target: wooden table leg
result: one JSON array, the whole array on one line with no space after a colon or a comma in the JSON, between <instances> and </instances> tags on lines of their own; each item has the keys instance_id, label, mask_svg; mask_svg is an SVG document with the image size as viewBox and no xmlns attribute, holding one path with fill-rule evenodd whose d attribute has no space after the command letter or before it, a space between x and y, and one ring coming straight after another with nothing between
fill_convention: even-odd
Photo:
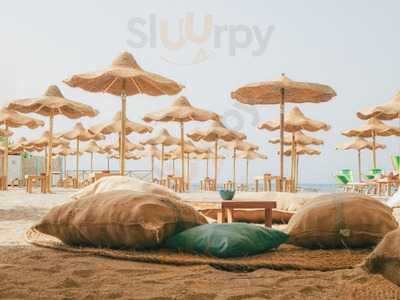
<instances>
[{"instance_id":1,"label":"wooden table leg","mask_svg":"<svg viewBox=\"0 0 400 300\"><path fill-rule=\"evenodd\" d=\"M231 223L233 222L232 209L226 209L227 219L227 223Z\"/></svg>"},{"instance_id":2,"label":"wooden table leg","mask_svg":"<svg viewBox=\"0 0 400 300\"><path fill-rule=\"evenodd\" d=\"M223 209L220 209L217 213L217 222L218 224L222 224L223 222Z\"/></svg>"},{"instance_id":3,"label":"wooden table leg","mask_svg":"<svg viewBox=\"0 0 400 300\"><path fill-rule=\"evenodd\" d=\"M265 209L265 226L268 227L272 227L272 209L267 209L269 208Z\"/></svg>"}]
</instances>

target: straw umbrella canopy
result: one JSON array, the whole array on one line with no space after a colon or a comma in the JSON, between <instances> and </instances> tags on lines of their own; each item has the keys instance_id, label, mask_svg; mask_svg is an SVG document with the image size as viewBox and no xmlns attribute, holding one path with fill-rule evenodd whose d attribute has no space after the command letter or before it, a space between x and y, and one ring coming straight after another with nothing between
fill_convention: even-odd
<instances>
[{"instance_id":1,"label":"straw umbrella canopy","mask_svg":"<svg viewBox=\"0 0 400 300\"><path fill-rule=\"evenodd\" d=\"M31 129L34 129L41 126L44 126L44 122L40 120L20 114L14 110L6 108L2 108L0 111L0 125L4 125L4 133L8 132L10 127L12 128L16 128L20 127L25 126ZM4 147L5 151L3 157L3 176L5 176L5 182L7 182L8 170L8 142L9 144L8 138L6 133L5 139L5 143ZM7 184L5 184L3 188L7 189Z\"/></svg>"},{"instance_id":2,"label":"straw umbrella canopy","mask_svg":"<svg viewBox=\"0 0 400 300\"><path fill-rule=\"evenodd\" d=\"M84 147L83 152L89 153L90 155L90 166L91 174L93 171L94 159L94 153L103 154L107 152L106 150L105 150L96 143L96 141L92 140Z\"/></svg>"},{"instance_id":3,"label":"straw umbrella canopy","mask_svg":"<svg viewBox=\"0 0 400 300\"><path fill-rule=\"evenodd\" d=\"M136 150L140 150L141 151L145 149L143 145L131 142L128 138L125 138L125 147L126 151L125 153ZM121 146L120 148L120 144L117 140L112 146L112 149L117 151L120 152ZM122 142L121 145L122 147Z\"/></svg>"},{"instance_id":4,"label":"straw umbrella canopy","mask_svg":"<svg viewBox=\"0 0 400 300\"><path fill-rule=\"evenodd\" d=\"M259 149L260 148L256 145L242 140L232 140L234 141L226 142L219 147L221 148L225 148L229 149L233 151L233 177L232 181L234 186L236 185L236 160L237 154L236 156L237 151L255 151Z\"/></svg>"},{"instance_id":5,"label":"straw umbrella canopy","mask_svg":"<svg viewBox=\"0 0 400 300\"><path fill-rule=\"evenodd\" d=\"M373 156L373 168L376 168L376 137L379 136L387 137L388 136L400 136L400 128L395 127L385 124L380 120L376 118L370 118L366 123L358 127L342 132L343 135L347 137L355 137L372 138L373 150L372 148Z\"/></svg>"},{"instance_id":6,"label":"straw umbrella canopy","mask_svg":"<svg viewBox=\"0 0 400 300\"><path fill-rule=\"evenodd\" d=\"M134 153L128 152L126 152L125 155L125 159L128 160L138 160L142 158L140 155ZM120 157L119 153L113 153L115 154L111 155L111 158L116 159L120 159Z\"/></svg>"},{"instance_id":7,"label":"straw umbrella canopy","mask_svg":"<svg viewBox=\"0 0 400 300\"><path fill-rule=\"evenodd\" d=\"M382 120L390 120L399 119L400 117L400 91L396 93L396 94L390 101L385 103L381 105L378 105L374 107L367 108L358 112L357 115L360 119L366 120L372 118L376 118Z\"/></svg>"},{"instance_id":8,"label":"straw umbrella canopy","mask_svg":"<svg viewBox=\"0 0 400 300\"><path fill-rule=\"evenodd\" d=\"M192 106L186 97L182 96L175 100L171 106L156 112L151 113L144 115L146 116L142 119L146 122L156 121L167 122L178 122L180 125L180 131L181 159L181 176L183 181L185 177L184 174L184 132L184 123L191 121L200 121L202 122L211 120L215 121L219 121L220 117L218 114L203 109L197 108Z\"/></svg>"},{"instance_id":9,"label":"straw umbrella canopy","mask_svg":"<svg viewBox=\"0 0 400 300\"><path fill-rule=\"evenodd\" d=\"M323 140L313 137L305 135L302 131L298 131L294 133L294 138L296 146L297 145L322 145L324 144ZM283 144L287 146L293 144L293 136L285 135L284 139ZM269 143L274 144L280 144L280 138L276 139L269 140Z\"/></svg>"},{"instance_id":10,"label":"straw umbrella canopy","mask_svg":"<svg viewBox=\"0 0 400 300\"><path fill-rule=\"evenodd\" d=\"M359 137L357 137L350 142L344 144L338 145L336 149L343 150L356 150L358 153L358 171L359 181L363 180L362 179L361 164L361 151L365 149L373 150L374 146L372 142L368 141L363 138ZM376 143L378 144L375 144L375 149L385 149L386 147L385 145Z\"/></svg>"},{"instance_id":11,"label":"straw umbrella canopy","mask_svg":"<svg viewBox=\"0 0 400 300\"><path fill-rule=\"evenodd\" d=\"M284 132L290 132L292 135L292 140L291 144L293 149L292 153L291 168L291 177L293 181L295 174L294 169L296 162L296 140L295 133L299 131L304 130L313 132L317 131L322 130L326 131L330 129L329 125L323 122L319 121L306 117L299 107L295 106L285 114L285 122L283 128L282 126ZM265 129L271 131L281 130L281 123L279 119L274 121L269 121L262 123L257 127L260 129ZM284 144L284 139L280 138L281 149Z\"/></svg>"},{"instance_id":12,"label":"straw umbrella canopy","mask_svg":"<svg viewBox=\"0 0 400 300\"><path fill-rule=\"evenodd\" d=\"M98 111L88 105L72 100L65 98L58 87L55 85L50 85L47 90L42 96L11 101L7 107L23 113L36 113L49 118L49 128L50 138L48 146L48 158L46 174L49 179L47 183L47 190L50 191L51 183L51 169L52 149L53 127L54 117L57 115L63 115L71 119L76 119L87 116L88 117L93 117L97 115Z\"/></svg>"},{"instance_id":13,"label":"straw umbrella canopy","mask_svg":"<svg viewBox=\"0 0 400 300\"><path fill-rule=\"evenodd\" d=\"M247 160L246 161L246 185L247 189L249 185L249 160L262 159L266 160L268 158L267 155L263 154L260 153L253 150L248 150L250 151L245 151L239 152L238 157L238 158Z\"/></svg>"},{"instance_id":14,"label":"straw umbrella canopy","mask_svg":"<svg viewBox=\"0 0 400 300\"><path fill-rule=\"evenodd\" d=\"M245 85L231 93L231 97L242 103L254 105L259 104L280 104L280 138L283 142L284 138L285 108L285 103L304 103L308 102L315 103L325 102L330 100L336 96L336 92L329 86L316 83L302 82L293 81L291 80L283 74L282 74L280 79L275 81L267 81ZM280 149L280 177L284 178L284 161L283 150L284 146L281 142Z\"/></svg>"},{"instance_id":15,"label":"straw umbrella canopy","mask_svg":"<svg viewBox=\"0 0 400 300\"><path fill-rule=\"evenodd\" d=\"M69 140L75 140L76 142L76 182L78 188L79 186L79 169L80 147L80 142L84 141L95 140L100 140L104 139L104 135L100 134L95 135L89 132L82 124L83 123L77 122L71 130L65 132L58 135L57 136L57 137L61 137L66 139Z\"/></svg>"},{"instance_id":16,"label":"straw umbrella canopy","mask_svg":"<svg viewBox=\"0 0 400 300\"><path fill-rule=\"evenodd\" d=\"M77 87L90 92L99 92L108 93L117 96L121 96L121 139L122 143L121 148L121 153L125 153L126 123L126 97L140 94L144 94L152 96L170 95L174 95L180 92L184 87L176 82L154 73L147 72L140 67L132 55L128 52L124 52L112 62L111 66L99 71L74 75L70 79L63 81L71 87ZM125 163L123 158L120 162L120 173L124 176L125 168Z\"/></svg>"},{"instance_id":17,"label":"straw umbrella canopy","mask_svg":"<svg viewBox=\"0 0 400 300\"><path fill-rule=\"evenodd\" d=\"M234 140L243 140L247 138L245 134L239 132L231 129L226 128L221 121L214 121L210 127L204 130L200 129L194 130L186 135L190 138L195 141L203 140L209 142L215 142L214 149L214 174L215 188L217 185L218 158L218 141L221 140L228 142Z\"/></svg>"},{"instance_id":18,"label":"straw umbrella canopy","mask_svg":"<svg viewBox=\"0 0 400 300\"><path fill-rule=\"evenodd\" d=\"M164 151L165 146L168 146L179 145L181 140L169 134L169 132L165 129L161 129L158 135L155 136L146 140L142 141L141 144L146 145L161 145L161 168L160 179L163 180L163 176L165 152Z\"/></svg>"},{"instance_id":19,"label":"straw umbrella canopy","mask_svg":"<svg viewBox=\"0 0 400 300\"><path fill-rule=\"evenodd\" d=\"M0 137L7 137L7 138L13 135L14 133L12 131L1 128L0 129Z\"/></svg>"}]
</instances>

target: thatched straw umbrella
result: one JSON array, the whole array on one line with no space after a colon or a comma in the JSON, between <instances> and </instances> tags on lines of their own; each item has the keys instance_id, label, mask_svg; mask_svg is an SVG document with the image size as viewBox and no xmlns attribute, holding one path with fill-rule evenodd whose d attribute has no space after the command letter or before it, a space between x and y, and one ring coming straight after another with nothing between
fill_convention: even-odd
<instances>
[{"instance_id":1,"label":"thatched straw umbrella","mask_svg":"<svg viewBox=\"0 0 400 300\"><path fill-rule=\"evenodd\" d=\"M136 150L137 150L141 151L145 149L143 145L131 142L128 138L125 138L125 149L126 149L125 153L130 152ZM120 142L119 144L117 140L112 146L112 149L117 151L120 152Z\"/></svg>"},{"instance_id":2,"label":"thatched straw umbrella","mask_svg":"<svg viewBox=\"0 0 400 300\"><path fill-rule=\"evenodd\" d=\"M229 142L225 142L224 144L220 145L220 148L225 148L229 149L233 151L233 176L232 180L234 188L236 185L236 155L237 151L255 151L259 149L257 145L249 143L250 142L239 140L234 140Z\"/></svg>"},{"instance_id":3,"label":"thatched straw umbrella","mask_svg":"<svg viewBox=\"0 0 400 300\"><path fill-rule=\"evenodd\" d=\"M159 160L163 159L162 158L161 151L154 145L148 145L145 150L145 151L141 153L145 156L150 157L151 161L151 180L153 183L154 179L154 158L156 158Z\"/></svg>"},{"instance_id":4,"label":"thatched straw umbrella","mask_svg":"<svg viewBox=\"0 0 400 300\"><path fill-rule=\"evenodd\" d=\"M183 96L181 96L173 102L173 104L169 107L153 113L146 114L143 120L147 122L155 121L168 122L176 122L180 123L180 140L181 150L181 175L183 182L185 178L184 171L184 129L184 123L191 121L200 121L202 122L211 120L218 121L220 118L218 114L202 109L194 107L190 104L187 98Z\"/></svg>"},{"instance_id":5,"label":"thatched straw umbrella","mask_svg":"<svg viewBox=\"0 0 400 300\"><path fill-rule=\"evenodd\" d=\"M345 150L356 150L358 153L358 175L360 183L362 181L361 160L361 151L365 149L373 150L374 149L374 145L372 142L368 141L363 138L359 137L357 137L352 141L344 144L338 145L336 149ZM375 149L385 149L386 147L385 145L381 144L375 144Z\"/></svg>"},{"instance_id":6,"label":"thatched straw umbrella","mask_svg":"<svg viewBox=\"0 0 400 300\"><path fill-rule=\"evenodd\" d=\"M80 147L80 142L84 141L95 140L100 140L104 139L104 135L100 134L95 135L89 132L82 124L82 123L79 122L75 124L75 126L70 130L65 132L58 135L57 136L57 137L61 137L66 139L69 140L75 140L76 142L76 181L77 189L79 186L79 169Z\"/></svg>"},{"instance_id":7,"label":"thatched straw umbrella","mask_svg":"<svg viewBox=\"0 0 400 300\"><path fill-rule=\"evenodd\" d=\"M190 172L189 167L190 169L190 155L193 154L200 154L205 153L209 150L196 146L190 141L186 141L185 140L182 154L182 147L178 147L173 151L168 154L173 156L171 157L177 157L184 158L185 153L186 155L187 163L186 174L186 178L184 178L184 181L189 188L190 184L190 177L189 179Z\"/></svg>"},{"instance_id":8,"label":"thatched straw umbrella","mask_svg":"<svg viewBox=\"0 0 400 300\"><path fill-rule=\"evenodd\" d=\"M104 153L108 152L101 147L93 140L92 140L84 147L83 152L89 153L90 155L90 172L93 173L94 157L94 153L102 154L106 154Z\"/></svg>"},{"instance_id":9,"label":"thatched straw umbrella","mask_svg":"<svg viewBox=\"0 0 400 300\"><path fill-rule=\"evenodd\" d=\"M121 97L121 111L122 115L121 120L121 153L125 153L126 123L126 97L140 94L144 94L152 96L170 95L174 95L180 92L184 87L176 82L156 74L148 72L142 69L131 54L127 52L124 52L114 60L111 66L100 71L88 73L78 74L73 76L64 82L73 87L79 87L90 92L100 92L107 93ZM124 176L125 168L125 163L123 157L120 161L120 173Z\"/></svg>"},{"instance_id":10,"label":"thatched straw umbrella","mask_svg":"<svg viewBox=\"0 0 400 300\"><path fill-rule=\"evenodd\" d=\"M206 160L206 177L209 177L209 160L216 159L225 159L225 156L221 155L215 156L215 153L208 149L208 152L199 154L196 154L194 157L194 159L201 160Z\"/></svg>"},{"instance_id":11,"label":"thatched straw umbrella","mask_svg":"<svg viewBox=\"0 0 400 300\"><path fill-rule=\"evenodd\" d=\"M278 81L268 81L250 84L244 86L231 93L231 97L242 103L254 105L259 104L280 104L280 138L283 142L284 136L285 110L285 103L303 103L307 102L316 103L325 102L330 100L336 96L336 92L329 86L315 83L301 82L292 81L283 74ZM280 146L280 177L284 178L284 168L283 143Z\"/></svg>"},{"instance_id":12,"label":"thatched straw umbrella","mask_svg":"<svg viewBox=\"0 0 400 300\"><path fill-rule=\"evenodd\" d=\"M70 148L69 146L61 145L60 147L53 152L53 156L61 156L63 157L64 165L64 173L63 177L66 178L67 178L67 165L66 160L68 155L69 156L76 155L76 151ZM82 152L79 154L83 154Z\"/></svg>"},{"instance_id":13,"label":"thatched straw umbrella","mask_svg":"<svg viewBox=\"0 0 400 300\"><path fill-rule=\"evenodd\" d=\"M6 133L8 132L10 127L15 128L25 126L31 129L34 129L40 126L44 126L44 122L40 120L30 117L21 114L13 110L6 108L2 108L0 111L0 125L4 125L5 127L4 129ZM4 189L7 189L8 165L8 146L9 140L6 134L5 139L4 151L3 160L3 176L5 176L5 180L6 184L4 185Z\"/></svg>"},{"instance_id":14,"label":"thatched straw umbrella","mask_svg":"<svg viewBox=\"0 0 400 300\"><path fill-rule=\"evenodd\" d=\"M125 155L125 159L128 160L140 160L142 157L140 155L130 152L126 152ZM120 157L119 153L113 153L115 154L111 155L111 158L116 159L120 159Z\"/></svg>"},{"instance_id":15,"label":"thatched straw umbrella","mask_svg":"<svg viewBox=\"0 0 400 300\"><path fill-rule=\"evenodd\" d=\"M169 132L165 129L161 129L158 135L155 136L151 138L145 140L141 142L141 144L146 145L161 145L161 167L160 180L163 180L163 176L165 152L164 150L165 146L169 146L178 145L180 144L180 140L177 138L169 134Z\"/></svg>"},{"instance_id":16,"label":"thatched straw umbrella","mask_svg":"<svg viewBox=\"0 0 400 300\"><path fill-rule=\"evenodd\" d=\"M300 156L303 155L310 155L308 156L320 155L321 153L320 151L304 145L299 145L296 149L296 155L295 153L296 160L294 166L294 183L297 191L297 189L299 178L299 166ZM293 157L293 149L292 147L288 147L284 149L284 155Z\"/></svg>"},{"instance_id":17,"label":"thatched straw umbrella","mask_svg":"<svg viewBox=\"0 0 400 300\"><path fill-rule=\"evenodd\" d=\"M366 120L371 118L375 118L381 120L390 120L399 119L400 117L400 91L396 93L396 94L390 101L381 105L365 109L358 112L357 115L360 119Z\"/></svg>"},{"instance_id":18,"label":"thatched straw umbrella","mask_svg":"<svg viewBox=\"0 0 400 300\"><path fill-rule=\"evenodd\" d=\"M372 138L373 150L372 148L373 156L373 168L376 169L376 136L383 136L385 137L390 136L400 136L400 128L395 127L387 125L378 119L374 118L370 118L367 123L355 128L342 132L343 135L349 137L355 137Z\"/></svg>"},{"instance_id":19,"label":"thatched straw umbrella","mask_svg":"<svg viewBox=\"0 0 400 300\"><path fill-rule=\"evenodd\" d=\"M215 121L210 127L204 130L200 129L194 130L186 135L190 138L195 141L203 140L209 142L215 142L214 151L215 158L214 159L214 173L215 187L217 187L218 160L218 141L221 140L227 142L235 140L242 140L246 139L246 135L237 131L230 129L226 128L221 121Z\"/></svg>"},{"instance_id":20,"label":"thatched straw umbrella","mask_svg":"<svg viewBox=\"0 0 400 300\"><path fill-rule=\"evenodd\" d=\"M329 125L323 122L314 120L307 117L302 112L299 107L295 106L285 114L285 121L283 129L284 132L290 132L292 135L292 143L291 143L293 150L291 151L292 155L291 166L291 179L294 180L295 178L295 172L294 168L296 164L297 159L296 158L297 151L296 150L296 138L295 133L299 131L304 130L314 132L321 130L325 130L326 131L330 129ZM270 131L275 131L281 129L281 123L279 119L275 121L268 121L263 123L258 126L259 129L266 129ZM280 139L280 145L284 145L284 137L283 140Z\"/></svg>"},{"instance_id":21,"label":"thatched straw umbrella","mask_svg":"<svg viewBox=\"0 0 400 300\"><path fill-rule=\"evenodd\" d=\"M36 113L44 116L49 117L49 129L50 137L48 147L48 155L47 168L46 172L49 179L47 183L47 190L50 191L51 185L51 171L52 149L53 145L52 141L53 135L53 124L54 116L59 115L63 115L71 119L76 119L84 117L95 117L99 112L92 107L76 101L65 98L59 89L56 85L51 85L43 95L38 97L15 100L10 103L7 107L23 113Z\"/></svg>"},{"instance_id":22,"label":"thatched straw umbrella","mask_svg":"<svg viewBox=\"0 0 400 300\"><path fill-rule=\"evenodd\" d=\"M239 152L238 157L238 158L247 160L246 161L246 186L248 190L249 184L249 160L262 159L266 160L267 159L267 155L262 154L252 150L248 150L250 151L245 151Z\"/></svg>"}]
</instances>

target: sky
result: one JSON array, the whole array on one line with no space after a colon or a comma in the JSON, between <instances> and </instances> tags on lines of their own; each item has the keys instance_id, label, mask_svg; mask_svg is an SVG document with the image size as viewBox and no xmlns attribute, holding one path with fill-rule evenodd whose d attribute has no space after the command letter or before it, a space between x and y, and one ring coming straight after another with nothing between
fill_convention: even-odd
<instances>
[{"instance_id":1,"label":"sky","mask_svg":"<svg viewBox=\"0 0 400 300\"><path fill-rule=\"evenodd\" d=\"M175 80L186 87L180 94L186 96L194 106L214 111L223 116L226 125L247 133L248 141L260 145L260 151L270 157L265 161L250 162L250 177L266 173L279 174L278 146L267 143L269 139L276 138L279 133L256 129L256 125L262 121L278 119L278 106L252 106L242 105L230 98L230 92L247 83L278 79L283 72L293 80L316 82L330 85L338 94L328 103L299 105L305 114L314 119L324 121L332 126L331 131L309 134L325 140L321 156L301 157L300 181L304 183L334 183L334 176L341 168L351 168L356 172L357 156L356 152L335 150L335 145L348 141L340 132L364 124L355 116L358 110L389 101L400 89L400 64L399 60L400 44L396 31L400 26L398 15L400 1L319 1L315 0L283 1L256 0L250 1L207 0L199 1L123 1L79 0L59 1L9 1L3 1L0 16L1 53L0 60L0 106L16 99L39 96L44 93L48 85L55 84L59 86L65 97L91 105L101 112L96 118L85 118L81 120L85 127L110 120L120 108L120 98L111 95L91 93L68 86L61 81L77 73L99 70L107 66L124 50L132 53L142 68ZM128 98L128 118L139 122L144 114L169 106L178 96L156 96L136 95ZM391 170L390 156L398 153L400 148L399 137L378 138L378 142L386 144L388 149L378 152L378 167ZM77 122L61 116L55 118L55 131L60 132L71 128ZM223 151L227 157L220 167L221 179L228 179L232 172L231 153ZM14 140L22 136L29 138L39 137L44 129L30 130L21 128L15 130ZM192 178L197 180L205 175L205 162L193 162L191 166ZM149 170L149 159L127 162L128 169ZM178 125L173 123L156 123L154 132L165 126L174 136L179 134ZM186 131L208 127L208 123L191 122L186 124ZM364 172L371 167L371 153L365 152L362 157ZM238 161L238 180L245 181L245 162ZM95 168L102 169L106 167L106 159L97 156ZM147 137L133 134L129 138L137 143ZM89 169L89 156L82 157L82 166ZM119 162L113 161L112 167L117 170ZM399 120L387 123L398 127ZM294 106L287 103L287 110ZM115 138L109 135L107 142ZM69 162L73 169L73 158Z\"/></svg>"}]
</instances>

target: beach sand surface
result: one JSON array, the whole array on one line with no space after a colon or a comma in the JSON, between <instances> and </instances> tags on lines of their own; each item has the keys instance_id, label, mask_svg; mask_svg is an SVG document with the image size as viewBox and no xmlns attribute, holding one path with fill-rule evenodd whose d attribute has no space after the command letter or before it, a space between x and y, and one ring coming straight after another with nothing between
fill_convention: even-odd
<instances>
[{"instance_id":1,"label":"beach sand surface","mask_svg":"<svg viewBox=\"0 0 400 300\"><path fill-rule=\"evenodd\" d=\"M307 271L280 271L261 269L247 273L237 273L218 270L210 266L173 266L125 261L35 247L26 243L24 239L24 231L39 220L53 206L69 201L70 190L59 190L54 194L45 195L37 193L27 195L22 189L0 193L0 299L161 299L314 299L400 299L400 288L387 281L379 275L370 275L359 268L327 272Z\"/></svg>"}]
</instances>

